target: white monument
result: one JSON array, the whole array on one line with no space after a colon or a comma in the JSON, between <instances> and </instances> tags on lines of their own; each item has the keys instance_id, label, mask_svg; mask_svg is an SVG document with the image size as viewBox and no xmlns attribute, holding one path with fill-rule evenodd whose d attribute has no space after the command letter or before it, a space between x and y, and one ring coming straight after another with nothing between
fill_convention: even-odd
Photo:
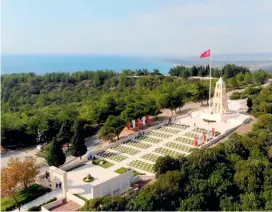
<instances>
[{"instance_id":1,"label":"white monument","mask_svg":"<svg viewBox=\"0 0 272 212\"><path fill-rule=\"evenodd\" d=\"M200 115L200 116L202 119L206 119L211 121L222 122L226 122L226 121L230 116L230 114L233 114L233 111L230 111L228 105L227 95L226 91L226 87L225 83L221 77L220 78L216 83L214 94L212 107L207 110L203 110L203 111Z\"/></svg>"},{"instance_id":2,"label":"white monument","mask_svg":"<svg viewBox=\"0 0 272 212\"><path fill-rule=\"evenodd\" d=\"M216 83L213 100L212 111L212 113L216 114L220 114L223 115L223 114L228 112L229 111L228 106L227 100L226 87L225 83L221 77L220 78Z\"/></svg>"}]
</instances>

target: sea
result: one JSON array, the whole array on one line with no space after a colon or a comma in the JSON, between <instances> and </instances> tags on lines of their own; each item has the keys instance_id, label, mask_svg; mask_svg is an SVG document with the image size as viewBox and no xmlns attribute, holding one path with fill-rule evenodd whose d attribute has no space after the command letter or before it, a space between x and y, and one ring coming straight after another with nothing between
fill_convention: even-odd
<instances>
[{"instance_id":1,"label":"sea","mask_svg":"<svg viewBox=\"0 0 272 212\"><path fill-rule=\"evenodd\" d=\"M205 65L209 64L209 60L200 60L199 57L187 58L160 58L127 56L105 55L61 55L59 54L41 55L35 54L37 55L1 55L1 74L22 73L26 73L33 72L39 75L42 75L46 73L57 72L66 72L73 73L71 72L90 70L90 71L101 70L112 70L120 73L124 69L129 69L133 70L140 69L147 69L151 71L154 69L159 69L162 74L168 74L170 68L180 64L185 66L200 65ZM272 71L272 54L259 55L259 54L251 56L241 54L243 55L220 55L212 61L212 67L221 67L225 64L229 63L246 66L252 70L256 70L261 68L267 71ZM225 60L226 56L229 60ZM238 61L237 58L241 58Z\"/></svg>"},{"instance_id":2,"label":"sea","mask_svg":"<svg viewBox=\"0 0 272 212\"><path fill-rule=\"evenodd\" d=\"M159 69L162 74L167 74L170 68L175 66L169 62L157 59L140 57L122 56L109 56L79 55L2 55L1 60L1 74L24 73L33 72L37 74L42 75L49 72L72 72L89 70L93 71L98 70L107 70L105 69L116 71L118 72L124 69L129 69L133 70L146 68L150 71L154 69Z\"/></svg>"}]
</instances>

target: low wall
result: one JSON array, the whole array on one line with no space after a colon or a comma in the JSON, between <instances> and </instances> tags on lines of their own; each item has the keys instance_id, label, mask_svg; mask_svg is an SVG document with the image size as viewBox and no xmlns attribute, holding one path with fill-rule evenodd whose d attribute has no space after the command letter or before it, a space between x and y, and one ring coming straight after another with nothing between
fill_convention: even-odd
<instances>
[{"instance_id":1,"label":"low wall","mask_svg":"<svg viewBox=\"0 0 272 212\"><path fill-rule=\"evenodd\" d=\"M132 184L136 183L140 181L145 181L155 179L155 175L138 175L134 177L131 181Z\"/></svg>"},{"instance_id":2,"label":"low wall","mask_svg":"<svg viewBox=\"0 0 272 212\"><path fill-rule=\"evenodd\" d=\"M220 140L231 134L232 132L242 125L242 124L239 125L226 131L215 138L211 140L207 143L203 144L200 148L201 149L205 149L216 143Z\"/></svg>"},{"instance_id":3,"label":"low wall","mask_svg":"<svg viewBox=\"0 0 272 212\"><path fill-rule=\"evenodd\" d=\"M65 198L60 198L62 199L57 199L57 200L42 206L41 209L41 211L45 212L49 212L51 208L55 207L63 203L64 200L65 202Z\"/></svg>"},{"instance_id":4,"label":"low wall","mask_svg":"<svg viewBox=\"0 0 272 212\"><path fill-rule=\"evenodd\" d=\"M68 201L70 200L76 203L81 206L80 209L83 205L84 207L85 201L81 199L69 192L66 192L66 197Z\"/></svg>"},{"instance_id":5,"label":"low wall","mask_svg":"<svg viewBox=\"0 0 272 212\"><path fill-rule=\"evenodd\" d=\"M88 161L88 160L87 156L84 156L80 159L82 160L77 160L65 165L61 166L60 168L65 171L66 171L79 165L84 163Z\"/></svg>"}]
</instances>

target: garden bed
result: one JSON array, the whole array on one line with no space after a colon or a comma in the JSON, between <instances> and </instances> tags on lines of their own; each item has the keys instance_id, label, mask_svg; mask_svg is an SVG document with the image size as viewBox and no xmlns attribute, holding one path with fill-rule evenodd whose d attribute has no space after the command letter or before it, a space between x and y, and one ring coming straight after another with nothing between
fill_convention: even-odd
<instances>
[{"instance_id":1,"label":"garden bed","mask_svg":"<svg viewBox=\"0 0 272 212\"><path fill-rule=\"evenodd\" d=\"M46 188L40 185L36 184L32 184L26 189L18 191L15 196L19 204L22 205L27 203L47 193L51 191L51 189L50 188ZM1 211L9 211L13 210L18 207L17 206L16 203L12 197L5 197L1 198Z\"/></svg>"},{"instance_id":2,"label":"garden bed","mask_svg":"<svg viewBox=\"0 0 272 212\"><path fill-rule=\"evenodd\" d=\"M88 183L92 182L93 180L94 182L94 177L92 177L89 173L87 176L83 178L83 182Z\"/></svg>"},{"instance_id":3,"label":"garden bed","mask_svg":"<svg viewBox=\"0 0 272 212\"><path fill-rule=\"evenodd\" d=\"M123 167L120 168L114 171L117 172L115 173L122 174L130 170L130 169Z\"/></svg>"},{"instance_id":4,"label":"garden bed","mask_svg":"<svg viewBox=\"0 0 272 212\"><path fill-rule=\"evenodd\" d=\"M95 165L96 165L100 166L104 168L108 168L114 165L114 164L111 163L105 160L96 158L97 159L93 159L92 163Z\"/></svg>"}]
</instances>

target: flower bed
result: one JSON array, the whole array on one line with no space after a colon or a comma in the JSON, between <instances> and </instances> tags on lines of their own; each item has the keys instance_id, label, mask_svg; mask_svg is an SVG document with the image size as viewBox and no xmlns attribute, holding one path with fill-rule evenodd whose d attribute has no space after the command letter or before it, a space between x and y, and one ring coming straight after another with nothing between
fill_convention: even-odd
<instances>
[{"instance_id":1,"label":"flower bed","mask_svg":"<svg viewBox=\"0 0 272 212\"><path fill-rule=\"evenodd\" d=\"M143 136L136 138L136 139L140 141L142 141L140 140L147 142L154 143L158 143L162 141L163 139L156 138L147 136Z\"/></svg>"},{"instance_id":2,"label":"flower bed","mask_svg":"<svg viewBox=\"0 0 272 212\"><path fill-rule=\"evenodd\" d=\"M123 145L119 145L117 146L112 148L112 150L113 150L127 154L132 155L136 154L137 153L141 151L128 147L127 147Z\"/></svg>"},{"instance_id":3,"label":"flower bed","mask_svg":"<svg viewBox=\"0 0 272 212\"><path fill-rule=\"evenodd\" d=\"M83 178L83 182L89 183L95 180L94 179L89 173L87 176Z\"/></svg>"},{"instance_id":4,"label":"flower bed","mask_svg":"<svg viewBox=\"0 0 272 212\"><path fill-rule=\"evenodd\" d=\"M154 150L156 152L164 155L168 155L173 157L177 157L181 156L181 154L173 150L171 150L167 148L160 147Z\"/></svg>"},{"instance_id":5,"label":"flower bed","mask_svg":"<svg viewBox=\"0 0 272 212\"><path fill-rule=\"evenodd\" d=\"M196 136L199 136L199 134L194 132L186 132L184 135L188 137L193 138Z\"/></svg>"},{"instance_id":6,"label":"flower bed","mask_svg":"<svg viewBox=\"0 0 272 212\"><path fill-rule=\"evenodd\" d=\"M108 168L112 166L113 165L115 165L107 161L102 159L96 159L98 158L94 159L93 159L92 163L95 165L98 165L104 168Z\"/></svg>"},{"instance_id":7,"label":"flower bed","mask_svg":"<svg viewBox=\"0 0 272 212\"><path fill-rule=\"evenodd\" d=\"M192 148L189 147L185 145L176 143L174 142L168 142L170 143L166 143L166 147L167 146L174 149L180 150L184 152L188 153L190 152Z\"/></svg>"},{"instance_id":8,"label":"flower bed","mask_svg":"<svg viewBox=\"0 0 272 212\"><path fill-rule=\"evenodd\" d=\"M104 151L97 154L98 155L102 157L107 158L108 158L115 161L119 162L126 159L127 157L121 154L116 153L107 151Z\"/></svg>"},{"instance_id":9,"label":"flower bed","mask_svg":"<svg viewBox=\"0 0 272 212\"><path fill-rule=\"evenodd\" d=\"M128 165L142 170L154 173L154 165L149 163L138 160L135 160L130 163Z\"/></svg>"},{"instance_id":10,"label":"flower bed","mask_svg":"<svg viewBox=\"0 0 272 212\"><path fill-rule=\"evenodd\" d=\"M146 160L153 161L151 162L156 162L156 161L160 156L155 154L149 153L142 156L142 158Z\"/></svg>"},{"instance_id":11,"label":"flower bed","mask_svg":"<svg viewBox=\"0 0 272 212\"><path fill-rule=\"evenodd\" d=\"M123 167L120 168L114 171L117 172L115 173L122 174L128 171L129 169L130 171L130 169Z\"/></svg>"},{"instance_id":12,"label":"flower bed","mask_svg":"<svg viewBox=\"0 0 272 212\"><path fill-rule=\"evenodd\" d=\"M167 127L163 127L159 129L158 130L158 131L167 132L167 133L176 134L180 132L181 132L181 130L173 129Z\"/></svg>"},{"instance_id":13,"label":"flower bed","mask_svg":"<svg viewBox=\"0 0 272 212\"><path fill-rule=\"evenodd\" d=\"M146 144L148 143L141 142L137 140L132 141L134 140L130 140L124 143L124 144L136 147L142 149L146 149L152 146L151 144Z\"/></svg>"},{"instance_id":14,"label":"flower bed","mask_svg":"<svg viewBox=\"0 0 272 212\"><path fill-rule=\"evenodd\" d=\"M191 126L188 125L180 124L173 123L171 123L166 126L173 128L182 129L182 130L187 128Z\"/></svg>"},{"instance_id":15,"label":"flower bed","mask_svg":"<svg viewBox=\"0 0 272 212\"><path fill-rule=\"evenodd\" d=\"M151 131L149 134L149 135L162 138L168 138L172 136L171 134L168 134L155 131Z\"/></svg>"},{"instance_id":16,"label":"flower bed","mask_svg":"<svg viewBox=\"0 0 272 212\"><path fill-rule=\"evenodd\" d=\"M187 144L192 145L194 145L194 139L183 137L178 137L173 140L176 141Z\"/></svg>"}]
</instances>

